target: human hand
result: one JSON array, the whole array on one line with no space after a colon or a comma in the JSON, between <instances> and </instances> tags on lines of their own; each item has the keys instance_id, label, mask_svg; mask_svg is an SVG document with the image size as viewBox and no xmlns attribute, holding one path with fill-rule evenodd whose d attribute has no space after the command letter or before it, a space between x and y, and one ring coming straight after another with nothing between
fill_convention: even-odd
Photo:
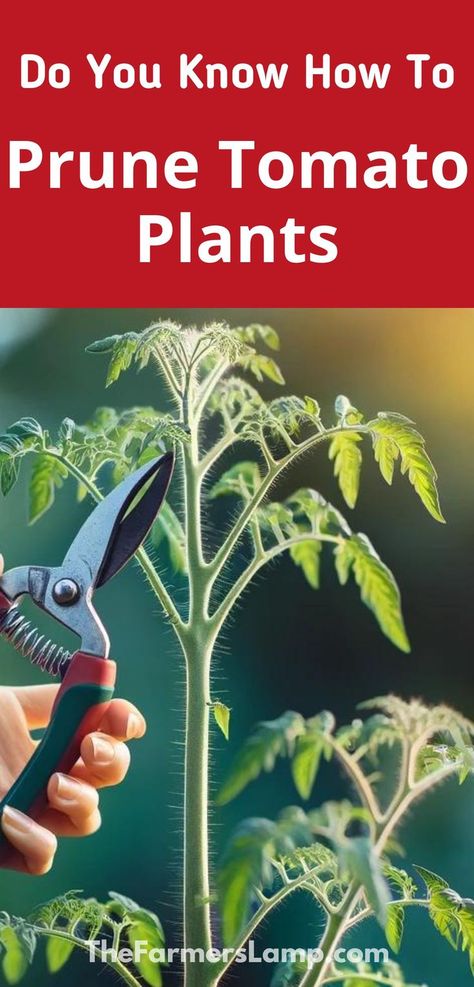
<instances>
[{"instance_id":1,"label":"human hand","mask_svg":"<svg viewBox=\"0 0 474 987\"><path fill-rule=\"evenodd\" d=\"M51 868L57 847L57 836L86 836L95 832L101 825L98 789L116 785L125 779L130 763L130 752L124 741L142 737L146 730L146 722L135 706L121 698L112 701L100 725L100 731L87 735L81 745L81 757L68 775L56 773L51 776L47 790L48 806L37 821L10 807L4 809L1 820L1 827L6 838L16 851L12 866L18 870L37 875L46 874ZM30 758L37 743L31 736L30 730L46 727L49 721L59 684L16 688L0 687L0 799L5 795Z\"/></svg>"}]
</instances>

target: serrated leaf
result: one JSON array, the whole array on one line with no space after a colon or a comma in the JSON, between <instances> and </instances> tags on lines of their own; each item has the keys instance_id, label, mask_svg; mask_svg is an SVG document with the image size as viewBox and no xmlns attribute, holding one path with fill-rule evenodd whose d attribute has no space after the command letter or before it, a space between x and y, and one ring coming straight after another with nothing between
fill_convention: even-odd
<instances>
[{"instance_id":1,"label":"serrated leaf","mask_svg":"<svg viewBox=\"0 0 474 987\"><path fill-rule=\"evenodd\" d=\"M229 738L230 717L231 709L221 702L217 701L212 703L212 710L215 722L227 741Z\"/></svg>"},{"instance_id":2,"label":"serrated leaf","mask_svg":"<svg viewBox=\"0 0 474 987\"><path fill-rule=\"evenodd\" d=\"M237 338L242 342L248 345L253 345L262 340L271 350L278 351L280 347L279 335L273 327L256 323L253 323L246 326L228 330L233 336Z\"/></svg>"},{"instance_id":3,"label":"serrated leaf","mask_svg":"<svg viewBox=\"0 0 474 987\"><path fill-rule=\"evenodd\" d=\"M68 469L63 463L46 453L42 453L35 458L30 478L29 489L29 523L33 524L50 509L54 502L56 489L62 486L64 479L68 477Z\"/></svg>"},{"instance_id":4,"label":"serrated leaf","mask_svg":"<svg viewBox=\"0 0 474 987\"><path fill-rule=\"evenodd\" d=\"M383 477L390 486L393 478L395 464L399 454L399 450L393 439L388 436L376 435L373 443L375 459L378 464Z\"/></svg>"},{"instance_id":5,"label":"serrated leaf","mask_svg":"<svg viewBox=\"0 0 474 987\"><path fill-rule=\"evenodd\" d=\"M328 761L332 755L332 748L327 741L328 735L332 734L335 727L335 718L331 712L325 710L306 721L306 731L297 737L292 762L292 776L298 792L303 799L307 800L310 796L314 785L322 754Z\"/></svg>"},{"instance_id":6,"label":"serrated leaf","mask_svg":"<svg viewBox=\"0 0 474 987\"><path fill-rule=\"evenodd\" d=\"M46 945L46 959L48 971L52 974L59 972L67 963L75 948L75 944L69 940L52 936L48 938Z\"/></svg>"},{"instance_id":7,"label":"serrated leaf","mask_svg":"<svg viewBox=\"0 0 474 987\"><path fill-rule=\"evenodd\" d=\"M110 386L117 381L121 374L129 368L136 351L137 345L137 340L134 333L132 338L128 338L128 334L115 344L109 365L106 380L106 387Z\"/></svg>"},{"instance_id":8,"label":"serrated leaf","mask_svg":"<svg viewBox=\"0 0 474 987\"><path fill-rule=\"evenodd\" d=\"M415 869L422 879L430 893L436 893L449 887L448 882L435 873L419 865L415 865Z\"/></svg>"},{"instance_id":9,"label":"serrated leaf","mask_svg":"<svg viewBox=\"0 0 474 987\"><path fill-rule=\"evenodd\" d=\"M398 954L402 943L404 928L404 907L392 902L387 908L387 918L385 928L385 933L388 945L393 952Z\"/></svg>"},{"instance_id":10,"label":"serrated leaf","mask_svg":"<svg viewBox=\"0 0 474 987\"><path fill-rule=\"evenodd\" d=\"M448 883L438 875L421 866L416 866L415 868L425 883L429 893L429 913L435 927L454 949L457 949L459 934L459 924L457 920L455 903L449 893L450 891Z\"/></svg>"},{"instance_id":11,"label":"serrated leaf","mask_svg":"<svg viewBox=\"0 0 474 987\"><path fill-rule=\"evenodd\" d=\"M260 383L265 377L280 385L285 383L283 375L277 363L271 357L258 353L251 353L238 360L242 367L252 373Z\"/></svg>"},{"instance_id":12,"label":"serrated leaf","mask_svg":"<svg viewBox=\"0 0 474 987\"><path fill-rule=\"evenodd\" d=\"M339 486L345 501L350 508L355 508L359 491L362 460L362 454L357 444L363 440L358 433L348 432L335 435L329 446L329 459L334 462L334 474L338 480Z\"/></svg>"},{"instance_id":13,"label":"serrated leaf","mask_svg":"<svg viewBox=\"0 0 474 987\"><path fill-rule=\"evenodd\" d=\"M367 901L379 923L385 928L387 917L387 908L391 899L388 886L382 874L380 861L369 838L365 837L355 837L345 841L339 851L342 868L347 870L353 878L359 881L363 885Z\"/></svg>"},{"instance_id":14,"label":"serrated leaf","mask_svg":"<svg viewBox=\"0 0 474 987\"><path fill-rule=\"evenodd\" d=\"M391 483L395 460L400 457L402 475L407 473L410 482L429 513L439 522L444 523L444 518L441 511L437 486L437 473L426 451L424 439L408 419L390 412L384 412L368 423L374 442L374 452L382 473L387 482Z\"/></svg>"},{"instance_id":15,"label":"serrated leaf","mask_svg":"<svg viewBox=\"0 0 474 987\"><path fill-rule=\"evenodd\" d=\"M254 332L255 336L259 336L270 349L277 351L280 349L280 342L278 334L274 328L268 325L253 324L247 328Z\"/></svg>"},{"instance_id":16,"label":"serrated leaf","mask_svg":"<svg viewBox=\"0 0 474 987\"><path fill-rule=\"evenodd\" d=\"M277 757L292 754L296 738L304 732L305 726L303 717L299 714L289 710L276 720L261 723L253 735L248 739L236 758L228 776L221 789L217 798L218 805L223 805L235 798L251 781L256 779L262 771L272 771Z\"/></svg>"},{"instance_id":17,"label":"serrated leaf","mask_svg":"<svg viewBox=\"0 0 474 987\"><path fill-rule=\"evenodd\" d=\"M0 459L0 488L3 495L5 496L12 490L18 479L19 473L19 459L3 455Z\"/></svg>"},{"instance_id":18,"label":"serrated leaf","mask_svg":"<svg viewBox=\"0 0 474 987\"><path fill-rule=\"evenodd\" d=\"M318 589L320 584L320 556L322 548L321 542L315 539L300 542L294 545L290 548L290 555L294 563L301 568L309 585L314 589Z\"/></svg>"},{"instance_id":19,"label":"serrated leaf","mask_svg":"<svg viewBox=\"0 0 474 987\"><path fill-rule=\"evenodd\" d=\"M403 898L412 899L415 895L417 890L417 886L409 874L404 870L393 865L390 861L384 860L382 864L382 870L384 875L389 881L400 893Z\"/></svg>"},{"instance_id":20,"label":"serrated leaf","mask_svg":"<svg viewBox=\"0 0 474 987\"><path fill-rule=\"evenodd\" d=\"M372 610L383 632L401 651L408 652L410 647L405 628L401 608L400 593L392 572L381 560L366 535L359 533L347 538L338 545L335 550L336 567L339 579L343 586L346 582L351 571L360 590L363 602Z\"/></svg>"},{"instance_id":21,"label":"serrated leaf","mask_svg":"<svg viewBox=\"0 0 474 987\"><path fill-rule=\"evenodd\" d=\"M43 434L43 429L36 419L30 417L26 417L21 419L9 426L8 431L9 434L17 436L22 440L31 437L42 438Z\"/></svg>"}]
</instances>

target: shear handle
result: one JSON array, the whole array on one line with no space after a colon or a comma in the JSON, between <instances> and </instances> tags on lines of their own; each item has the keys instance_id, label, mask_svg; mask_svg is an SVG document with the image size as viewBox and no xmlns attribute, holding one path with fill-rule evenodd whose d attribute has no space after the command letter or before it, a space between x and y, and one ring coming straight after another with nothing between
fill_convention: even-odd
<instances>
[{"instance_id":1,"label":"shear handle","mask_svg":"<svg viewBox=\"0 0 474 987\"><path fill-rule=\"evenodd\" d=\"M47 788L51 775L57 772L69 773L79 757L82 741L86 735L98 729L113 696L117 668L113 661L101 659L83 652L76 652L73 656L57 696L49 725L34 753L9 791L0 802L0 816L6 806L15 808L35 819L39 818L47 806ZM16 853L0 832L0 867L14 867L17 859Z\"/></svg>"}]
</instances>

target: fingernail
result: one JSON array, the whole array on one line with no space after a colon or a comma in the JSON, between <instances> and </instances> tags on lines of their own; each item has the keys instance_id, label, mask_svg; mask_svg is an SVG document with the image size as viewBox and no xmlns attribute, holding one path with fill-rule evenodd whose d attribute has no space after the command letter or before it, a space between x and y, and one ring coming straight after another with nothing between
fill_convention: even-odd
<instances>
[{"instance_id":1,"label":"fingernail","mask_svg":"<svg viewBox=\"0 0 474 987\"><path fill-rule=\"evenodd\" d=\"M80 783L75 779L59 773L55 775L56 795L61 801L68 802L72 802L77 801L80 789Z\"/></svg>"},{"instance_id":2,"label":"fingernail","mask_svg":"<svg viewBox=\"0 0 474 987\"><path fill-rule=\"evenodd\" d=\"M126 732L126 739L131 739L136 738L140 736L142 732L142 725L138 715L131 713L128 718Z\"/></svg>"},{"instance_id":3,"label":"fingernail","mask_svg":"<svg viewBox=\"0 0 474 987\"><path fill-rule=\"evenodd\" d=\"M30 832L35 826L34 821L26 815L10 806L6 806L3 811L2 820L6 825L9 828L19 833L25 834Z\"/></svg>"},{"instance_id":4,"label":"fingernail","mask_svg":"<svg viewBox=\"0 0 474 987\"><path fill-rule=\"evenodd\" d=\"M98 764L108 764L112 762L115 756L115 748L111 742L103 738L94 736L91 739L92 744L94 761Z\"/></svg>"}]
</instances>

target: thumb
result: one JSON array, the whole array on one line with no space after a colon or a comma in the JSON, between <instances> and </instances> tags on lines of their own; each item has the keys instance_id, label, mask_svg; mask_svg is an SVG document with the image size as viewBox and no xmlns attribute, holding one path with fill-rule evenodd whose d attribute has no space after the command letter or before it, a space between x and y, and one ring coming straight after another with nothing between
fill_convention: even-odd
<instances>
[{"instance_id":1,"label":"thumb","mask_svg":"<svg viewBox=\"0 0 474 987\"><path fill-rule=\"evenodd\" d=\"M12 688L12 691L20 704L22 708L29 729L34 729L46 727L49 722L52 710L60 685L58 684L50 684L48 685L38 685Z\"/></svg>"}]
</instances>

